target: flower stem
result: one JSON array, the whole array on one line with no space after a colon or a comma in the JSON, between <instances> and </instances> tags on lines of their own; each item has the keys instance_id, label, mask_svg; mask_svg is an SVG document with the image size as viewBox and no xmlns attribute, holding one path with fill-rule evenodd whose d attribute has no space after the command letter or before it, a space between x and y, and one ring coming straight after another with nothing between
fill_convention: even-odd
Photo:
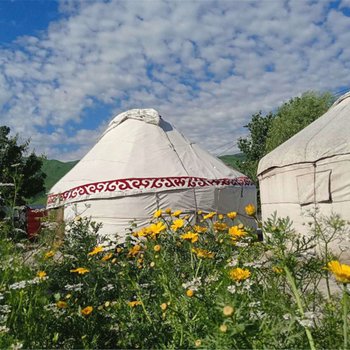
<instances>
[{"instance_id":1,"label":"flower stem","mask_svg":"<svg viewBox=\"0 0 350 350\"><path fill-rule=\"evenodd\" d=\"M303 316L304 318L304 311L302 303L299 292L297 288L293 277L291 273L288 268L289 267L284 266L284 272L285 270L287 280L291 288L297 304L299 312L302 318ZM306 326L304 326L305 331L307 336L310 347L310 349L315 350L316 350L313 338L309 328Z\"/></svg>"},{"instance_id":2,"label":"flower stem","mask_svg":"<svg viewBox=\"0 0 350 350\"><path fill-rule=\"evenodd\" d=\"M343 308L343 331L344 345L344 349L348 349L347 345L348 343L348 324L347 320L348 308L348 301L346 285L347 284L343 284L343 296L342 300Z\"/></svg>"}]
</instances>

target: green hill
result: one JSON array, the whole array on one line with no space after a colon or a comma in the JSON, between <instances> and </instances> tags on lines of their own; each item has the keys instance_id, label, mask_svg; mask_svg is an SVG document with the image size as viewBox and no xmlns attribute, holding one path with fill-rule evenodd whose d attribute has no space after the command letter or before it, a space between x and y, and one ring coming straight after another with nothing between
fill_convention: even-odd
<instances>
[{"instance_id":1,"label":"green hill","mask_svg":"<svg viewBox=\"0 0 350 350\"><path fill-rule=\"evenodd\" d=\"M227 165L231 167L237 169L235 170L240 170L239 167L239 162L244 160L244 155L241 153L237 153L239 154L230 155L226 155L218 157Z\"/></svg>"},{"instance_id":2,"label":"green hill","mask_svg":"<svg viewBox=\"0 0 350 350\"><path fill-rule=\"evenodd\" d=\"M44 160L42 169L47 176L45 180L45 187L46 191L40 193L34 197L29 201L29 204L44 205L46 204L46 194L58 180L59 180L70 170L78 163L78 160L69 162L63 162L56 160ZM243 154L236 154L234 155L226 155L219 157L225 164L238 170L239 170L238 162L244 159Z\"/></svg>"},{"instance_id":3,"label":"green hill","mask_svg":"<svg viewBox=\"0 0 350 350\"><path fill-rule=\"evenodd\" d=\"M46 191L40 193L34 197L29 201L29 204L35 204L46 205L46 194L55 183L59 180L70 170L76 165L78 161L63 162L56 160L44 160L42 170L47 176L45 180L45 187Z\"/></svg>"}]
</instances>

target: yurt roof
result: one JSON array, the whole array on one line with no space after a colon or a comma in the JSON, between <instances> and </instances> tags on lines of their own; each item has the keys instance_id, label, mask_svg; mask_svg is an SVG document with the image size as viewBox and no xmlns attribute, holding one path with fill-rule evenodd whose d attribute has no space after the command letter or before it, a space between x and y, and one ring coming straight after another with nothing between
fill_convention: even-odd
<instances>
[{"instance_id":1,"label":"yurt roof","mask_svg":"<svg viewBox=\"0 0 350 350\"><path fill-rule=\"evenodd\" d=\"M135 109L120 114L112 120L100 139L75 167L53 186L49 193L48 200L48 207L58 206L64 203L96 198L107 198L167 190L174 190L192 187L219 186L251 184L250 180L238 171L230 168L218 159L188 140L169 123L162 119L157 111L153 109Z\"/></svg>"},{"instance_id":2,"label":"yurt roof","mask_svg":"<svg viewBox=\"0 0 350 350\"><path fill-rule=\"evenodd\" d=\"M260 160L258 168L258 175L271 168L287 166L293 164L315 162L322 159L338 155L350 153L350 91L339 98L326 113L288 140L269 153Z\"/></svg>"}]
</instances>

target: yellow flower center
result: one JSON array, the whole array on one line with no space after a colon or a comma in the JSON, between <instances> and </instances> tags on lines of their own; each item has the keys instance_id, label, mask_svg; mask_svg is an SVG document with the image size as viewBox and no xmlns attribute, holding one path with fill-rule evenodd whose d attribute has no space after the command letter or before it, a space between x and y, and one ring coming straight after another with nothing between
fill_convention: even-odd
<instances>
[{"instance_id":1,"label":"yellow flower center","mask_svg":"<svg viewBox=\"0 0 350 350\"><path fill-rule=\"evenodd\" d=\"M233 314L234 310L235 309L231 306L229 305L225 305L227 306L224 306L223 310L223 314L226 316L231 316Z\"/></svg>"},{"instance_id":2,"label":"yellow flower center","mask_svg":"<svg viewBox=\"0 0 350 350\"><path fill-rule=\"evenodd\" d=\"M188 297L192 297L194 295L194 291L192 289L188 289L186 292L186 294Z\"/></svg>"}]
</instances>

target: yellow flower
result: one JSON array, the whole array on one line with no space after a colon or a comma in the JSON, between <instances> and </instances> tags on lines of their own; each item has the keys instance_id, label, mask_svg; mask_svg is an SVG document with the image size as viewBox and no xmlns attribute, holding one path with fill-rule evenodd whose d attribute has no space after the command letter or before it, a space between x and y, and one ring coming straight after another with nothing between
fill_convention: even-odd
<instances>
[{"instance_id":1,"label":"yellow flower","mask_svg":"<svg viewBox=\"0 0 350 350\"><path fill-rule=\"evenodd\" d=\"M105 255L104 255L101 260L103 261L107 261L113 257L113 253L109 253Z\"/></svg>"},{"instance_id":2,"label":"yellow flower","mask_svg":"<svg viewBox=\"0 0 350 350\"><path fill-rule=\"evenodd\" d=\"M242 281L247 279L251 276L251 272L247 269L243 269L238 267L231 270L230 273L229 272L231 278L236 281Z\"/></svg>"},{"instance_id":3,"label":"yellow flower","mask_svg":"<svg viewBox=\"0 0 350 350\"><path fill-rule=\"evenodd\" d=\"M223 220L224 216L221 214L219 214L218 217L219 220Z\"/></svg>"},{"instance_id":4,"label":"yellow flower","mask_svg":"<svg viewBox=\"0 0 350 350\"><path fill-rule=\"evenodd\" d=\"M228 232L232 237L232 238L236 239L244 237L247 233L242 229L238 227L240 226L233 226L231 227L230 227Z\"/></svg>"},{"instance_id":5,"label":"yellow flower","mask_svg":"<svg viewBox=\"0 0 350 350\"><path fill-rule=\"evenodd\" d=\"M203 218L204 220L213 218L216 214L216 212L212 212L208 213L208 214L203 216Z\"/></svg>"},{"instance_id":6,"label":"yellow flower","mask_svg":"<svg viewBox=\"0 0 350 350\"><path fill-rule=\"evenodd\" d=\"M345 284L350 283L350 266L345 264L341 264L339 261L333 260L328 263L328 269L334 274L337 281Z\"/></svg>"},{"instance_id":7,"label":"yellow flower","mask_svg":"<svg viewBox=\"0 0 350 350\"><path fill-rule=\"evenodd\" d=\"M196 243L194 242L198 241L198 234L196 233L190 232L185 233L187 234L182 234L180 237L181 239L191 241L191 243Z\"/></svg>"},{"instance_id":8,"label":"yellow flower","mask_svg":"<svg viewBox=\"0 0 350 350\"><path fill-rule=\"evenodd\" d=\"M37 277L40 279L42 279L46 277L47 275L45 271L38 271L37 273Z\"/></svg>"},{"instance_id":9,"label":"yellow flower","mask_svg":"<svg viewBox=\"0 0 350 350\"><path fill-rule=\"evenodd\" d=\"M82 220L81 215L80 217L79 215L75 217L74 220L74 221L78 222Z\"/></svg>"},{"instance_id":10,"label":"yellow flower","mask_svg":"<svg viewBox=\"0 0 350 350\"><path fill-rule=\"evenodd\" d=\"M51 250L52 251L48 251L44 256L45 260L46 259L53 257L55 254L55 252Z\"/></svg>"},{"instance_id":11,"label":"yellow flower","mask_svg":"<svg viewBox=\"0 0 350 350\"><path fill-rule=\"evenodd\" d=\"M171 208L166 208L165 210L165 214L166 213L170 215L172 211Z\"/></svg>"},{"instance_id":12,"label":"yellow flower","mask_svg":"<svg viewBox=\"0 0 350 350\"><path fill-rule=\"evenodd\" d=\"M129 303L128 301L128 305L133 308L134 307L140 305L142 305L142 302L140 301L130 301Z\"/></svg>"},{"instance_id":13,"label":"yellow flower","mask_svg":"<svg viewBox=\"0 0 350 350\"><path fill-rule=\"evenodd\" d=\"M272 268L273 272L277 273L278 274L282 274L283 270L283 269L277 266L273 266Z\"/></svg>"},{"instance_id":14,"label":"yellow flower","mask_svg":"<svg viewBox=\"0 0 350 350\"><path fill-rule=\"evenodd\" d=\"M200 215L204 212L202 210L198 210L197 214Z\"/></svg>"},{"instance_id":15,"label":"yellow flower","mask_svg":"<svg viewBox=\"0 0 350 350\"><path fill-rule=\"evenodd\" d=\"M148 227L145 227L141 229L133 234L134 237L146 237L150 232Z\"/></svg>"},{"instance_id":16,"label":"yellow flower","mask_svg":"<svg viewBox=\"0 0 350 350\"><path fill-rule=\"evenodd\" d=\"M234 310L235 309L231 306L229 305L225 305L227 306L224 306L223 310L223 314L226 316L231 316L233 314Z\"/></svg>"},{"instance_id":17,"label":"yellow flower","mask_svg":"<svg viewBox=\"0 0 350 350\"><path fill-rule=\"evenodd\" d=\"M220 325L220 328L219 328L221 332L226 333L227 331L227 326L224 324Z\"/></svg>"},{"instance_id":18,"label":"yellow flower","mask_svg":"<svg viewBox=\"0 0 350 350\"><path fill-rule=\"evenodd\" d=\"M155 245L153 249L154 249L155 252L159 252L161 250L161 246L159 245Z\"/></svg>"},{"instance_id":19,"label":"yellow flower","mask_svg":"<svg viewBox=\"0 0 350 350\"><path fill-rule=\"evenodd\" d=\"M173 212L175 213L171 214L175 217L179 217L182 213L182 211L181 210L177 210Z\"/></svg>"},{"instance_id":20,"label":"yellow flower","mask_svg":"<svg viewBox=\"0 0 350 350\"><path fill-rule=\"evenodd\" d=\"M131 248L130 249L128 253L128 257L134 257L140 253L141 251L141 246L137 244L135 245Z\"/></svg>"},{"instance_id":21,"label":"yellow flower","mask_svg":"<svg viewBox=\"0 0 350 350\"><path fill-rule=\"evenodd\" d=\"M67 294L65 298L68 299L70 299L72 296L72 294L68 293L70 294Z\"/></svg>"},{"instance_id":22,"label":"yellow flower","mask_svg":"<svg viewBox=\"0 0 350 350\"><path fill-rule=\"evenodd\" d=\"M156 211L153 216L154 218L158 218L162 215L163 211L160 209Z\"/></svg>"},{"instance_id":23,"label":"yellow flower","mask_svg":"<svg viewBox=\"0 0 350 350\"><path fill-rule=\"evenodd\" d=\"M110 301L106 301L104 305L106 308L110 306L111 302L110 304Z\"/></svg>"},{"instance_id":24,"label":"yellow flower","mask_svg":"<svg viewBox=\"0 0 350 350\"><path fill-rule=\"evenodd\" d=\"M176 219L175 221L174 219L172 226L171 224L171 229L175 231L175 233L178 229L183 227L184 225L184 221L181 219Z\"/></svg>"},{"instance_id":25,"label":"yellow flower","mask_svg":"<svg viewBox=\"0 0 350 350\"><path fill-rule=\"evenodd\" d=\"M164 223L160 222L156 223L149 226L149 230L151 233L151 237L154 238L160 233L166 229L166 225Z\"/></svg>"},{"instance_id":26,"label":"yellow flower","mask_svg":"<svg viewBox=\"0 0 350 350\"><path fill-rule=\"evenodd\" d=\"M84 274L89 272L90 270L85 268L79 267L80 268L72 269L69 271L72 272L80 274Z\"/></svg>"},{"instance_id":27,"label":"yellow flower","mask_svg":"<svg viewBox=\"0 0 350 350\"><path fill-rule=\"evenodd\" d=\"M200 233L202 233L207 232L208 228L207 227L203 227L198 225L195 225L194 228L195 232Z\"/></svg>"},{"instance_id":28,"label":"yellow flower","mask_svg":"<svg viewBox=\"0 0 350 350\"><path fill-rule=\"evenodd\" d=\"M67 308L68 306L67 302L63 301L62 302L61 300L56 303L57 308L61 308L61 309L63 308Z\"/></svg>"},{"instance_id":29,"label":"yellow flower","mask_svg":"<svg viewBox=\"0 0 350 350\"><path fill-rule=\"evenodd\" d=\"M192 297L194 295L194 291L192 289L188 289L186 292L186 294L188 297Z\"/></svg>"},{"instance_id":30,"label":"yellow flower","mask_svg":"<svg viewBox=\"0 0 350 350\"><path fill-rule=\"evenodd\" d=\"M254 216L255 212L256 214L256 209L254 205L252 204L248 204L245 208L245 210L246 214L250 216Z\"/></svg>"},{"instance_id":31,"label":"yellow flower","mask_svg":"<svg viewBox=\"0 0 350 350\"><path fill-rule=\"evenodd\" d=\"M224 231L228 229L228 227L226 223L220 222L214 222L213 226L216 232L217 231Z\"/></svg>"},{"instance_id":32,"label":"yellow flower","mask_svg":"<svg viewBox=\"0 0 350 350\"><path fill-rule=\"evenodd\" d=\"M160 308L164 311L167 309L168 305L166 303L162 303L160 306Z\"/></svg>"},{"instance_id":33,"label":"yellow flower","mask_svg":"<svg viewBox=\"0 0 350 350\"><path fill-rule=\"evenodd\" d=\"M103 251L105 249L101 246L96 246L98 247L95 247L92 251L87 254L90 256L92 256L97 254Z\"/></svg>"},{"instance_id":34,"label":"yellow flower","mask_svg":"<svg viewBox=\"0 0 350 350\"><path fill-rule=\"evenodd\" d=\"M195 342L195 347L200 347L202 343L200 339L197 339Z\"/></svg>"},{"instance_id":35,"label":"yellow flower","mask_svg":"<svg viewBox=\"0 0 350 350\"><path fill-rule=\"evenodd\" d=\"M88 306L86 307L81 310L81 314L85 316L86 316L92 313L93 309L93 307L92 306Z\"/></svg>"},{"instance_id":36,"label":"yellow flower","mask_svg":"<svg viewBox=\"0 0 350 350\"><path fill-rule=\"evenodd\" d=\"M233 220L234 219L237 217L237 212L229 212L228 214L227 212L227 217Z\"/></svg>"},{"instance_id":37,"label":"yellow flower","mask_svg":"<svg viewBox=\"0 0 350 350\"><path fill-rule=\"evenodd\" d=\"M155 265L155 262L152 261L150 264L150 266L152 269Z\"/></svg>"},{"instance_id":38,"label":"yellow flower","mask_svg":"<svg viewBox=\"0 0 350 350\"><path fill-rule=\"evenodd\" d=\"M200 248L192 248L192 252L194 252L197 256L199 258L212 258L214 257L214 253L211 252Z\"/></svg>"}]
</instances>

